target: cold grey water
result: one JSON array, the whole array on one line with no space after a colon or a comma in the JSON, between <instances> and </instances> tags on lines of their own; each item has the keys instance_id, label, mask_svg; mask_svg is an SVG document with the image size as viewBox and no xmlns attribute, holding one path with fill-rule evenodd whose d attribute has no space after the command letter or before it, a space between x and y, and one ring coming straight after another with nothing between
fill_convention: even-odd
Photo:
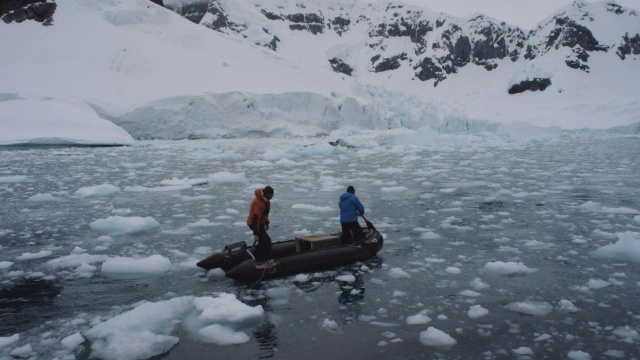
<instances>
[{"instance_id":1,"label":"cold grey water","mask_svg":"<svg viewBox=\"0 0 640 360\"><path fill-rule=\"evenodd\" d=\"M300 359L485 359L518 358L543 359L640 358L640 140L636 138L560 139L546 142L407 145L370 140L352 143L355 147L330 146L325 139L273 139L149 142L117 148L17 148L0 150L0 356L46 359L129 358L184 359ZM385 246L376 257L359 264L245 285L196 267L195 262L233 242L252 240L244 221L255 189L268 184L275 188L270 233L275 242L301 235L339 232L337 197L353 184L370 220L384 234ZM184 297L216 297L223 293L235 295L243 304L265 310L259 320L225 325L248 338L228 344L200 339L190 327L190 317L177 310L162 323L152 324L167 314L137 311L148 302L174 310ZM97 220L113 218L153 218L136 232L94 226ZM123 334L145 334L131 343L96 329L116 318ZM122 269L104 266L114 259L130 259ZM162 349L168 336L180 341ZM135 259L156 259L136 266Z\"/></svg>"}]
</instances>

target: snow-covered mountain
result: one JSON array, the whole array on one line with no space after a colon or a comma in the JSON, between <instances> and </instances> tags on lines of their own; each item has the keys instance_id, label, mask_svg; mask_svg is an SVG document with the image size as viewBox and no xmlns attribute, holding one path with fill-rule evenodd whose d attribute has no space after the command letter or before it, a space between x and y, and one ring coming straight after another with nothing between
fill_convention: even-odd
<instances>
[{"instance_id":1,"label":"snow-covered mountain","mask_svg":"<svg viewBox=\"0 0 640 360\"><path fill-rule=\"evenodd\" d=\"M137 138L169 138L315 135L350 129L426 128L440 132L499 131L503 123L524 122L539 126L606 128L640 122L640 60L640 12L608 2L593 3L577 2L553 14L530 32L480 14L465 19L393 1L367 3L354 0L254 0L164 1L165 8L147 0L59 0L55 1L15 0L21 9L50 4L54 12L44 19L26 16L15 20L15 10L0 9L0 48L9 50L0 59L0 99L76 102L77 97L90 104L100 117L112 121Z\"/></svg>"}]
</instances>

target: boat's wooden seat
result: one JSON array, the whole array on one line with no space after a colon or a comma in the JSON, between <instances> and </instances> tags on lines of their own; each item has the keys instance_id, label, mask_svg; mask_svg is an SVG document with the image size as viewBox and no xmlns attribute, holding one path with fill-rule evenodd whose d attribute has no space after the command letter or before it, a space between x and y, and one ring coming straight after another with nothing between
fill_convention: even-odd
<instances>
[{"instance_id":1,"label":"boat's wooden seat","mask_svg":"<svg viewBox=\"0 0 640 360\"><path fill-rule=\"evenodd\" d=\"M340 238L340 234L314 234L316 235L311 235L300 237L295 238L296 253L302 251L309 250L313 251L341 245Z\"/></svg>"}]
</instances>

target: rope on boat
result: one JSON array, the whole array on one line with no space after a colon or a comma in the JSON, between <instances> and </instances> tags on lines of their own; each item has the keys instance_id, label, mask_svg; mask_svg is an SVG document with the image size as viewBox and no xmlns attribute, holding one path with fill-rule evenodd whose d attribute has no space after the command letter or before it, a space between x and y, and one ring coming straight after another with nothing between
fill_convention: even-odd
<instances>
[{"instance_id":1,"label":"rope on boat","mask_svg":"<svg viewBox=\"0 0 640 360\"><path fill-rule=\"evenodd\" d=\"M279 263L272 259L260 265L259 269L263 269L262 274L259 279L254 283L256 283L260 282L264 277L265 276L267 271L269 271L269 274L273 274L277 271L276 267ZM256 265L256 268L258 268L258 265Z\"/></svg>"}]
</instances>

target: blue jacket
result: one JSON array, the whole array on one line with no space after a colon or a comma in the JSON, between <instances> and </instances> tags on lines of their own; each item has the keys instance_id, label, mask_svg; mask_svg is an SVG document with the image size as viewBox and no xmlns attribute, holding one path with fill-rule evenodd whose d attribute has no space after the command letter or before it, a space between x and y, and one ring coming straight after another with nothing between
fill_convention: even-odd
<instances>
[{"instance_id":1,"label":"blue jacket","mask_svg":"<svg viewBox=\"0 0 640 360\"><path fill-rule=\"evenodd\" d=\"M339 209L340 207L340 223L358 222L357 218L358 214L364 215L365 211L364 207L356 195L352 193L346 192L340 196Z\"/></svg>"}]
</instances>

